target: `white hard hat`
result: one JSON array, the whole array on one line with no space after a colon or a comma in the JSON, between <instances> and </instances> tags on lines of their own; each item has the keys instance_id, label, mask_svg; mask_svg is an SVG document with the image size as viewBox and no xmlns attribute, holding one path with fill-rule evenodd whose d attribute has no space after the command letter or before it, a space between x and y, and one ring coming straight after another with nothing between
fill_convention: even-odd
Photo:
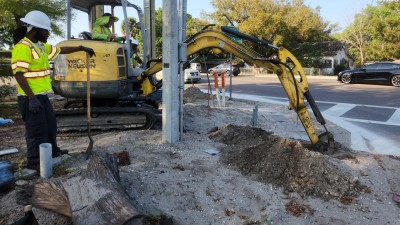
<instances>
[{"instance_id":1,"label":"white hard hat","mask_svg":"<svg viewBox=\"0 0 400 225\"><path fill-rule=\"evenodd\" d=\"M131 38L130 41L131 39L131 44L133 44L138 45L138 41L135 39Z\"/></svg>"},{"instance_id":2,"label":"white hard hat","mask_svg":"<svg viewBox=\"0 0 400 225\"><path fill-rule=\"evenodd\" d=\"M32 11L28 13L27 13L25 17L20 19L21 21L25 23L33 26L36 27L48 30L51 30L51 22L48 16L44 13L40 11Z\"/></svg>"}]
</instances>

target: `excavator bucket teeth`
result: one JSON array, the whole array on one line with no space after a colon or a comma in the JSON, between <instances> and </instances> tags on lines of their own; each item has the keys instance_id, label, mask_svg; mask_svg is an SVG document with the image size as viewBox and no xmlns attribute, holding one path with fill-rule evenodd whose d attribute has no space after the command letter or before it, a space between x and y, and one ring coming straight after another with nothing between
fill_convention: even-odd
<instances>
[{"instance_id":1,"label":"excavator bucket teeth","mask_svg":"<svg viewBox=\"0 0 400 225\"><path fill-rule=\"evenodd\" d=\"M324 132L318 136L319 139L314 148L315 149L322 153L327 154L332 154L336 152L336 148L333 134L329 132Z\"/></svg>"}]
</instances>

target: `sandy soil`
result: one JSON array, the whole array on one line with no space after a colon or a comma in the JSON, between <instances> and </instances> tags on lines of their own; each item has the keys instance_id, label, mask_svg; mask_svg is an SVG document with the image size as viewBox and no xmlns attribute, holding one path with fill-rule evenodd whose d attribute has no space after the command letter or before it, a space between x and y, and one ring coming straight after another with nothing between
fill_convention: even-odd
<instances>
[{"instance_id":1,"label":"sandy soil","mask_svg":"<svg viewBox=\"0 0 400 225\"><path fill-rule=\"evenodd\" d=\"M328 129L334 134L339 154L326 154L314 151L306 141L297 140L290 138L304 136L304 132L293 111L289 111L283 106L263 103L258 105L259 109L258 126L250 127L254 102L231 100L226 102L226 107L208 106L207 95L200 93L198 89L192 88L185 91L184 119L185 129L181 141L173 144L163 142L161 129L141 131L124 131L100 134L95 136L94 151L101 154L110 153L129 152L130 165L120 166L121 180L127 194L142 215L167 217L165 224L193 225L216 224L248 225L257 224L316 224L320 225L339 224L400 224L400 209L392 199L393 193L400 192L400 158L394 156L374 155L363 152L355 152L348 148L350 138L348 132L328 122ZM88 137L60 138L59 143L61 147L75 153L64 165L64 173L57 174L54 179L61 179L65 173L74 173L85 168L86 162L79 159L89 143ZM22 151L18 155L4 157L22 165L24 154L23 125L18 121L14 124L0 127L1 134L0 149L16 147ZM15 190L1 194L0 224L10 224L22 215L23 206L16 203ZM38 182L38 177L28 182Z\"/></svg>"}]
</instances>

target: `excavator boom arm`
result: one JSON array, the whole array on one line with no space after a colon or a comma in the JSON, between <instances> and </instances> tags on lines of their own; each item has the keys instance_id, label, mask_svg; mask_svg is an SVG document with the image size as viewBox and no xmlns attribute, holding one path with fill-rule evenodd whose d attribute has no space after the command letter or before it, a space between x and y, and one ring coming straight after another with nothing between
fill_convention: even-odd
<instances>
[{"instance_id":1,"label":"excavator boom arm","mask_svg":"<svg viewBox=\"0 0 400 225\"><path fill-rule=\"evenodd\" d=\"M307 133L309 138L313 144L317 143L319 138L316 132L306 104L305 105L304 96L310 105L318 122L325 126L325 121L314 101L309 90L307 78L301 65L293 54L283 47L276 47L267 43L273 52L270 57L265 57L261 54L249 48L242 44L236 42L228 36L219 31L213 30L205 30L197 33L187 40L187 55L191 56L205 49L212 48L218 48L234 55L242 59L249 64L254 64L274 72L278 77L289 99L289 109L294 110L298 115ZM162 70L162 63L158 62L150 66L142 75L143 80L156 73ZM251 37L236 31L239 34L248 39L256 39ZM264 41L257 39L259 44L263 44ZM151 93L142 93L146 95Z\"/></svg>"}]
</instances>

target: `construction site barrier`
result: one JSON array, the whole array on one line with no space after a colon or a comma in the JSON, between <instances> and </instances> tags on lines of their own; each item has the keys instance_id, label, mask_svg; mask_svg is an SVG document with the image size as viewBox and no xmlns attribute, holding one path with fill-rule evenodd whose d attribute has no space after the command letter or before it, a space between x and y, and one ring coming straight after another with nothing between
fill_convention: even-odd
<instances>
[{"instance_id":1,"label":"construction site barrier","mask_svg":"<svg viewBox=\"0 0 400 225\"><path fill-rule=\"evenodd\" d=\"M215 89L216 93L216 97L218 105L218 106L222 106L225 107L225 76L224 72L221 72L221 87L219 87L218 74L218 73L214 71L213 73Z\"/></svg>"}]
</instances>

